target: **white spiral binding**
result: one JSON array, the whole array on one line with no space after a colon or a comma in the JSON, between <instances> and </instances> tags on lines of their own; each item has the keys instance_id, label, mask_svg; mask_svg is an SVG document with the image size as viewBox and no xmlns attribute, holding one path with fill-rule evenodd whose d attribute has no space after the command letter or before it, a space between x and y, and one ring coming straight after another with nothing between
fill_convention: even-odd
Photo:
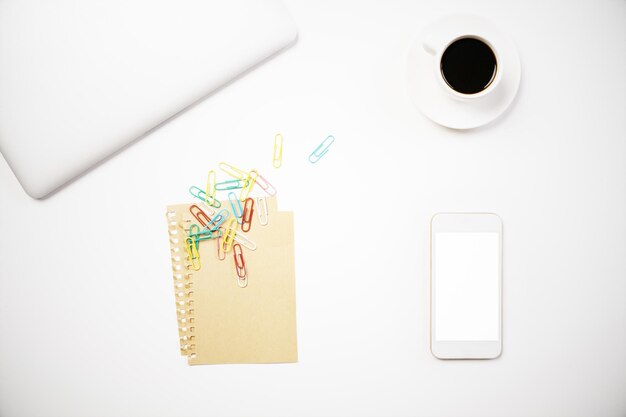
<instances>
[{"instance_id":1,"label":"white spiral binding","mask_svg":"<svg viewBox=\"0 0 626 417\"><path fill-rule=\"evenodd\" d=\"M177 216L175 211L167 211L166 217L167 217L170 245L177 315L181 354L191 358L195 357L195 341L193 285L193 272L190 268L191 264L187 258L184 246L184 240Z\"/></svg>"}]
</instances>

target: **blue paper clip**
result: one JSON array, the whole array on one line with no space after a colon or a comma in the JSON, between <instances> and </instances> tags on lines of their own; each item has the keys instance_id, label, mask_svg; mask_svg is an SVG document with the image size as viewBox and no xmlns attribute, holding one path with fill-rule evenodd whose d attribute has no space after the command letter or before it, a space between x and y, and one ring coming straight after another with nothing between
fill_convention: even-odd
<instances>
[{"instance_id":1,"label":"blue paper clip","mask_svg":"<svg viewBox=\"0 0 626 417\"><path fill-rule=\"evenodd\" d=\"M233 214L237 220L237 221L240 225L242 221L241 218L243 214L243 208L240 201L233 191L228 194L228 197L232 208Z\"/></svg>"},{"instance_id":2,"label":"blue paper clip","mask_svg":"<svg viewBox=\"0 0 626 417\"><path fill-rule=\"evenodd\" d=\"M207 203L209 205L217 208L221 207L220 201L206 194L205 190L203 190L196 186L191 186L189 189L190 194L194 197L202 201Z\"/></svg>"},{"instance_id":3,"label":"blue paper clip","mask_svg":"<svg viewBox=\"0 0 626 417\"><path fill-rule=\"evenodd\" d=\"M309 162L314 163L318 162L328 151L331 144L335 141L335 137L333 135L329 135L318 146L309 156Z\"/></svg>"},{"instance_id":4,"label":"blue paper clip","mask_svg":"<svg viewBox=\"0 0 626 417\"><path fill-rule=\"evenodd\" d=\"M206 228L210 231L217 231L224 222L229 216L229 211L225 209L223 209L215 215L209 224L207 224Z\"/></svg>"},{"instance_id":5,"label":"blue paper clip","mask_svg":"<svg viewBox=\"0 0 626 417\"><path fill-rule=\"evenodd\" d=\"M218 183L215 185L215 189L219 191L224 191L244 188L247 184L245 180L235 179L231 180L229 180Z\"/></svg>"}]
</instances>

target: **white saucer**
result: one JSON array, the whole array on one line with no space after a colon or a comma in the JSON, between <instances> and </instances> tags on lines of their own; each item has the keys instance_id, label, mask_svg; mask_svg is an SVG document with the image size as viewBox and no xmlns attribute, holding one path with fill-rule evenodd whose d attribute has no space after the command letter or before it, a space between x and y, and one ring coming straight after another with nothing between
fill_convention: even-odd
<instances>
[{"instance_id":1,"label":"white saucer","mask_svg":"<svg viewBox=\"0 0 626 417\"><path fill-rule=\"evenodd\" d=\"M423 113L434 122L453 129L470 129L484 125L494 120L508 108L517 94L521 76L520 59L515 45L512 39L487 20L475 16L458 14L445 17L430 25L414 43L409 50L408 63L408 92L412 100ZM450 39L470 34L489 40L498 52L502 70L501 79L495 90L483 97L467 101L456 99L446 91L438 78L437 67L434 62L436 58L424 49L423 42L427 39Z\"/></svg>"}]
</instances>

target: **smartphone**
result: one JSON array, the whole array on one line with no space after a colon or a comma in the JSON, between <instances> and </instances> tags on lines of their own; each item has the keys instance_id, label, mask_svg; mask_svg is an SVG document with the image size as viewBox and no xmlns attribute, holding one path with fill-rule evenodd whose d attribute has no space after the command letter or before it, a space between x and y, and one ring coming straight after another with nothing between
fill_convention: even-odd
<instances>
[{"instance_id":1,"label":"smartphone","mask_svg":"<svg viewBox=\"0 0 626 417\"><path fill-rule=\"evenodd\" d=\"M440 213L433 216L431 223L431 353L439 359L492 359L500 356L502 349L502 223L500 217L491 213Z\"/></svg>"}]
</instances>

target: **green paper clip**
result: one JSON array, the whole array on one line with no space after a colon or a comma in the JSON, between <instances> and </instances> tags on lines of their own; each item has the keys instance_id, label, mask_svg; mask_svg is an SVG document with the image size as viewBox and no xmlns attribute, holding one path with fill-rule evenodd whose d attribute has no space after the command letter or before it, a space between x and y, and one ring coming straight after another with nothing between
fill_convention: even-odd
<instances>
[{"instance_id":1,"label":"green paper clip","mask_svg":"<svg viewBox=\"0 0 626 417\"><path fill-rule=\"evenodd\" d=\"M200 226L196 224L191 224L189 228L189 233L188 237L192 239L195 244L197 250L198 249L200 241L211 240L216 239L222 236L222 232L218 229L214 230L210 230L206 228L200 230Z\"/></svg>"},{"instance_id":2,"label":"green paper clip","mask_svg":"<svg viewBox=\"0 0 626 417\"><path fill-rule=\"evenodd\" d=\"M225 191L244 188L246 185L246 180L235 179L233 180L229 180L225 181L215 184L215 189L219 191Z\"/></svg>"},{"instance_id":3,"label":"green paper clip","mask_svg":"<svg viewBox=\"0 0 626 417\"><path fill-rule=\"evenodd\" d=\"M190 186L189 191L192 196L209 205L216 208L220 208L221 206L220 201L210 196L203 190L196 186Z\"/></svg>"}]
</instances>

